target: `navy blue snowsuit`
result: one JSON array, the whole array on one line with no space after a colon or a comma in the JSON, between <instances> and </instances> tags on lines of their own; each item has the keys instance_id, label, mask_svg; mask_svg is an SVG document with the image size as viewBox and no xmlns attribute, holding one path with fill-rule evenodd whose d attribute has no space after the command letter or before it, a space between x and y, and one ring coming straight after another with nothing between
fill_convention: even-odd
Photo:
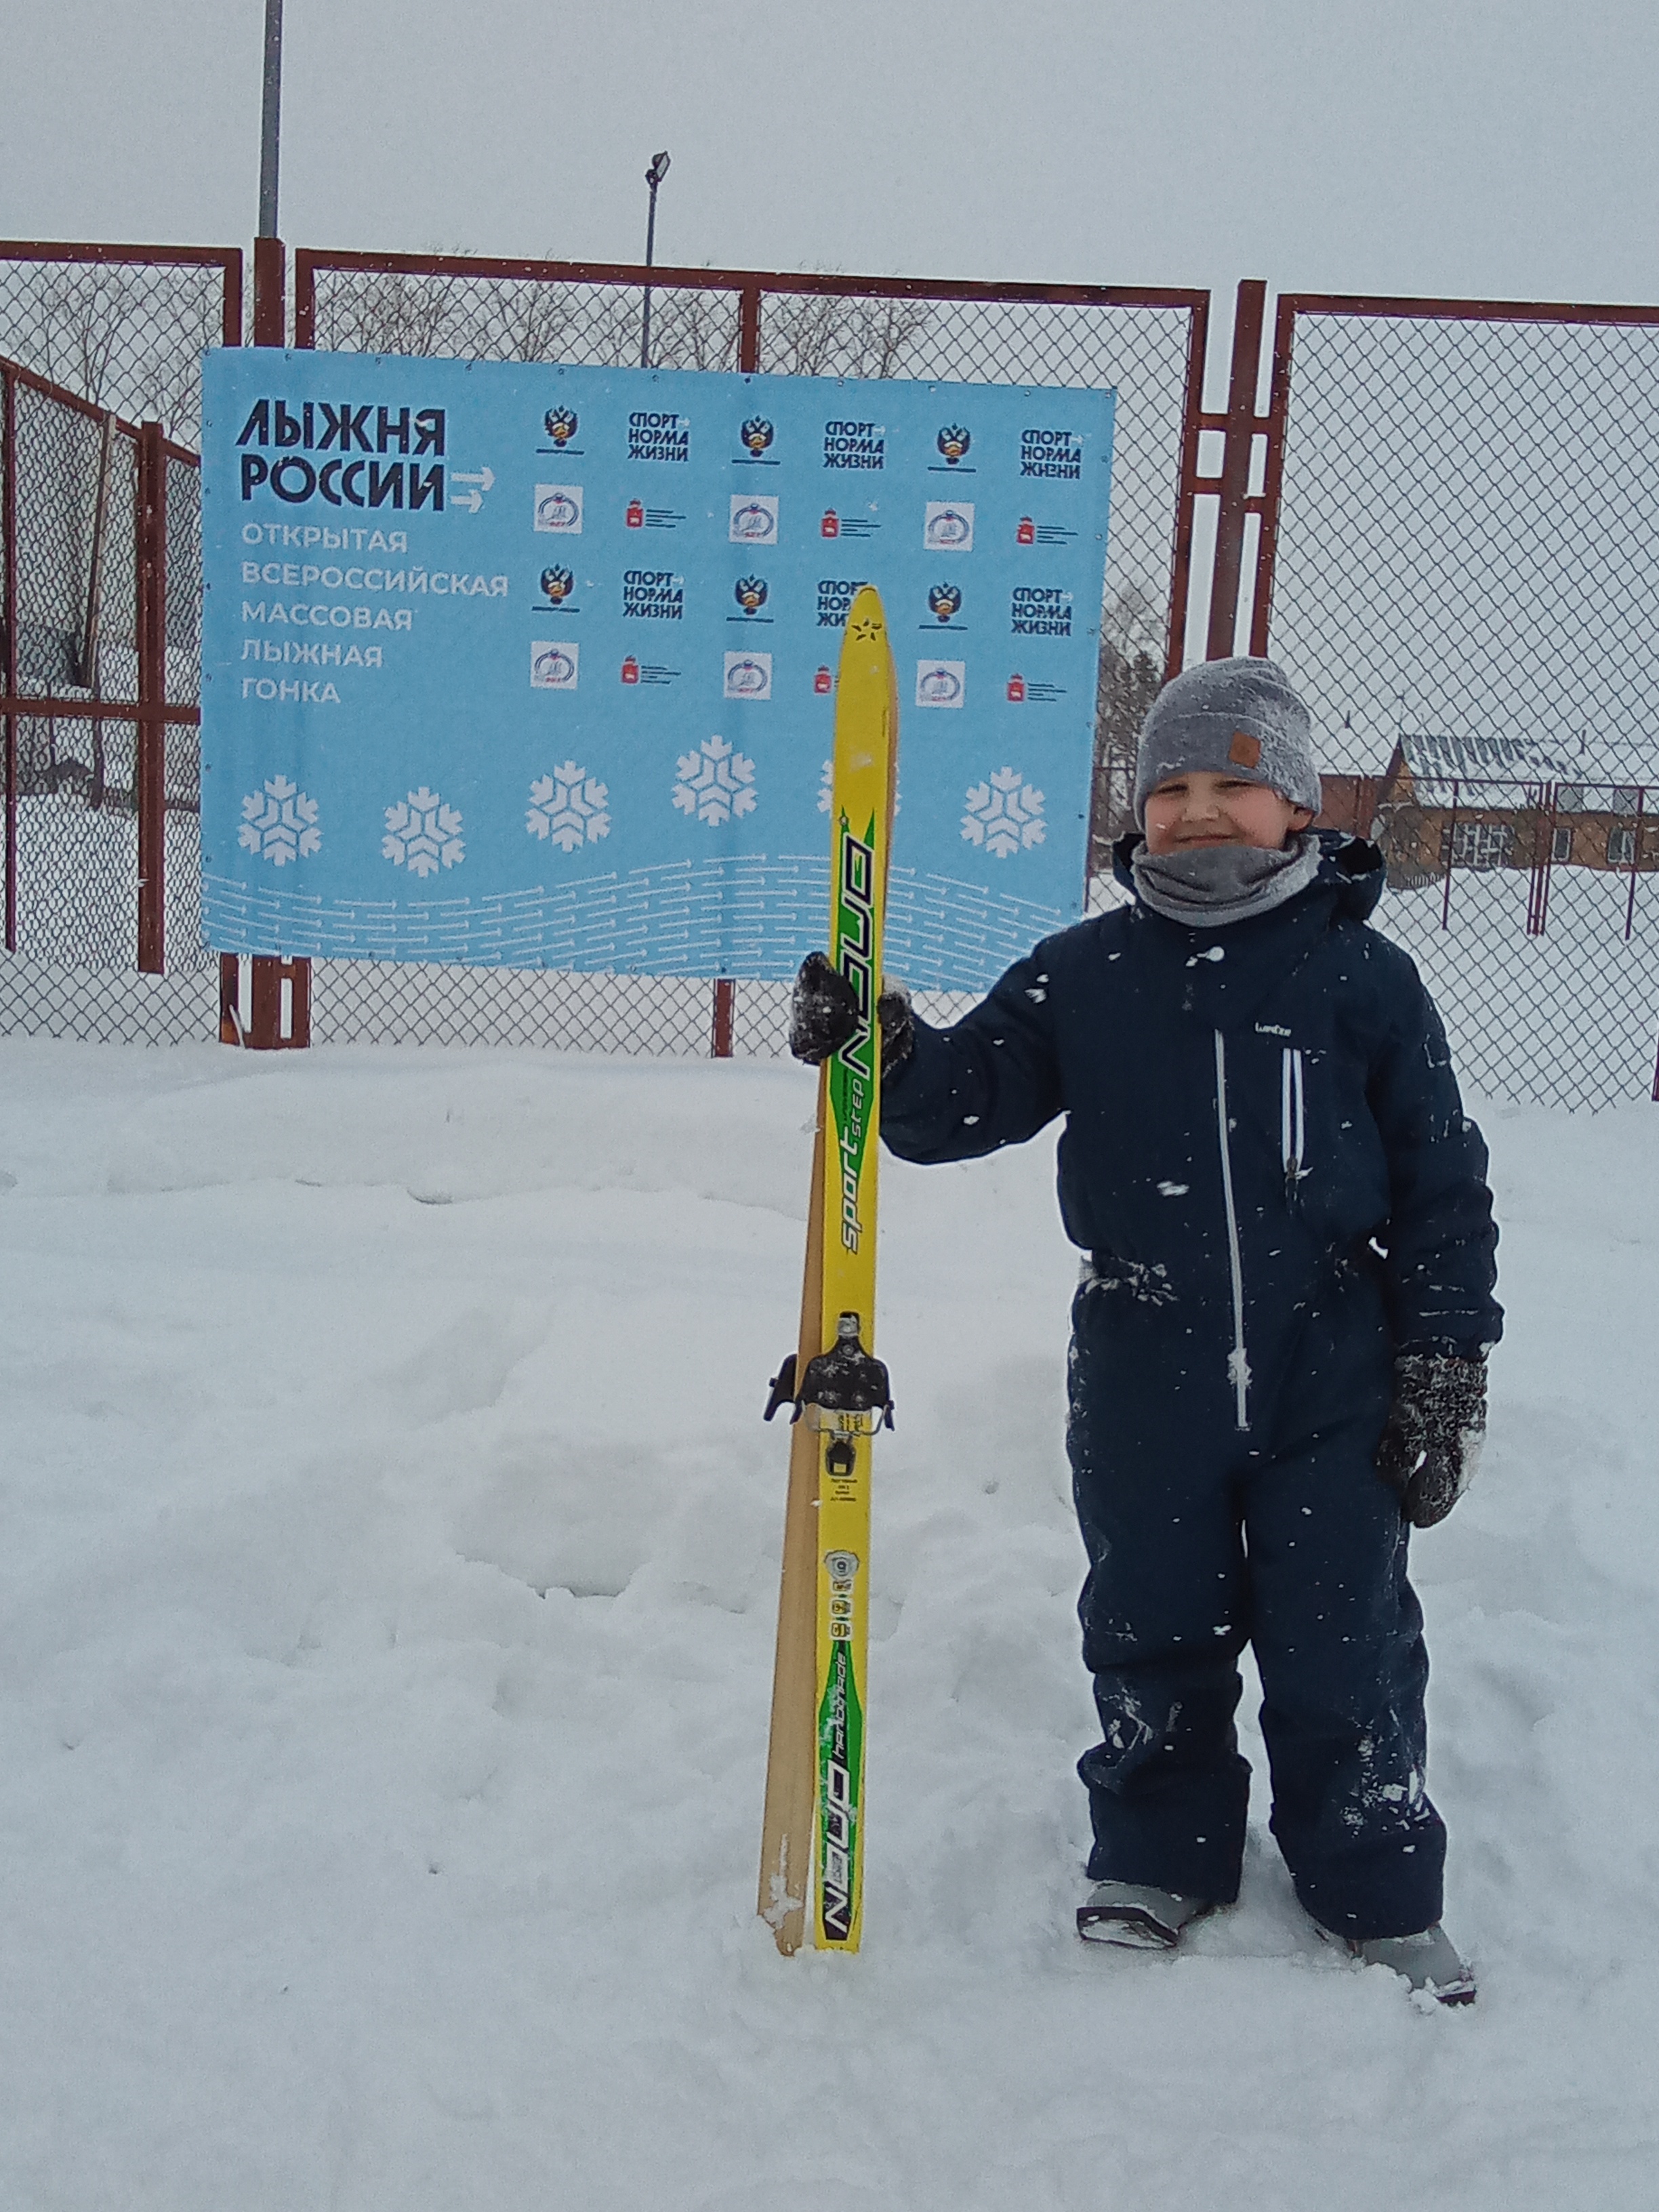
<instances>
[{"instance_id":1,"label":"navy blue snowsuit","mask_svg":"<svg viewBox=\"0 0 1659 2212\"><path fill-rule=\"evenodd\" d=\"M1279 908L1219 929L1188 928L1134 903L1046 939L953 1029L917 1027L914 1054L884 1089L883 1139L902 1158L928 1163L964 1159L1027 1139L1062 1112L1058 1192L1066 1233L1091 1256L1073 1305L1068 1446L1089 1568L1079 1608L1103 1739L1081 1759L1096 1833L1089 1874L1225 1902L1237 1895L1249 1777L1233 1729L1243 1645L1255 1645L1273 1789L1273 1828L1305 1909L1327 1929L1356 1938L1413 1932L1439 1919L1445 1830L1424 1790L1425 1655L1398 1498L1373 1470L1397 1352L1431 1350L1475 1357L1500 1334L1486 1147L1463 1112L1440 1021L1408 956L1364 925L1382 889L1376 848L1328 834L1315 883Z\"/></svg>"}]
</instances>

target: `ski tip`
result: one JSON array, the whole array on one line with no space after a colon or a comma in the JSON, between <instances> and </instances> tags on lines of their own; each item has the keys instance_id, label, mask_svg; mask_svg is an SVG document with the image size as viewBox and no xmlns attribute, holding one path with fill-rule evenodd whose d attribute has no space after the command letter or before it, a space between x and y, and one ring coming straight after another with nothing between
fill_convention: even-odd
<instances>
[{"instance_id":1,"label":"ski tip","mask_svg":"<svg viewBox=\"0 0 1659 2212\"><path fill-rule=\"evenodd\" d=\"M845 636L848 642L872 644L878 641L885 642L887 634L884 607L878 591L872 585L864 584L854 595L848 613Z\"/></svg>"}]
</instances>

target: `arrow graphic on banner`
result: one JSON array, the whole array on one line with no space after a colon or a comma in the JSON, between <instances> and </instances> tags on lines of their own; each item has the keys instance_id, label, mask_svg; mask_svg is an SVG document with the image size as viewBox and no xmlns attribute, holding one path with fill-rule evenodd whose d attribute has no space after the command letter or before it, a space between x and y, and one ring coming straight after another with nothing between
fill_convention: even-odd
<instances>
[{"instance_id":1,"label":"arrow graphic on banner","mask_svg":"<svg viewBox=\"0 0 1659 2212\"><path fill-rule=\"evenodd\" d=\"M492 489L495 480L490 468L487 465L481 472L449 471L450 487L460 484L474 485L480 489L462 494L451 490L450 503L453 507L465 508L475 514L481 509L483 495Z\"/></svg>"}]
</instances>

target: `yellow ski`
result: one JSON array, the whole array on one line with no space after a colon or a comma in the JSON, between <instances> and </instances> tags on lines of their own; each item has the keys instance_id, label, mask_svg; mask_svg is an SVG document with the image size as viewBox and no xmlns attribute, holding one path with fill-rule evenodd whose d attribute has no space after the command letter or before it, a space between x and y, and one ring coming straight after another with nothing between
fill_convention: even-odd
<instances>
[{"instance_id":1,"label":"yellow ski","mask_svg":"<svg viewBox=\"0 0 1659 2212\"><path fill-rule=\"evenodd\" d=\"M857 1950L861 1929L872 1438L890 1413L886 1370L873 1356L880 1044L876 1012L897 753L897 684L879 594L866 586L849 609L841 659L832 778L830 960L854 988L860 1018L854 1036L823 1068L799 1355L774 1382L774 1407L793 1397L798 1410L781 1603L760 1905L782 1951L799 1948L805 1903L795 1887L807 1860L798 1824L811 1772L812 1938L819 1948ZM808 1571L816 1587L813 1671L809 1679L802 1664ZM800 1685L811 1680L811 1708L802 1711ZM816 1474L816 1512L803 1493Z\"/></svg>"}]
</instances>

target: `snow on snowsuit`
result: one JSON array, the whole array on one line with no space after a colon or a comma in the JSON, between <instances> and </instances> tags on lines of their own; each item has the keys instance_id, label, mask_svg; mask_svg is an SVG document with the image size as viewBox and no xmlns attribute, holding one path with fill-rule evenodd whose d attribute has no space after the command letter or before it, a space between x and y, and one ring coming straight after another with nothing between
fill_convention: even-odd
<instances>
[{"instance_id":1,"label":"snow on snowsuit","mask_svg":"<svg viewBox=\"0 0 1659 2212\"><path fill-rule=\"evenodd\" d=\"M1357 1938L1419 1930L1439 1919L1445 1830L1424 1789L1425 1654L1398 1498L1373 1469L1398 1352L1479 1354L1499 1335L1486 1147L1460 1101L1440 1021L1408 956L1364 925L1382 889L1382 860L1370 845L1327 835L1316 881L1279 908L1220 928L1188 927L1134 903L1046 939L953 1029L917 1027L914 1054L884 1088L882 1135L896 1154L917 1163L960 1160L1027 1139L1062 1112L1058 1191L1066 1233L1090 1255L1073 1306L1068 1445L1089 1570L1079 1608L1103 1739L1081 1759L1096 1837L1088 1873L1224 1902L1237 1895L1249 1777L1233 1729L1243 1645L1255 1645L1273 1789L1273 1828L1305 1909L1326 1928Z\"/></svg>"}]
</instances>

